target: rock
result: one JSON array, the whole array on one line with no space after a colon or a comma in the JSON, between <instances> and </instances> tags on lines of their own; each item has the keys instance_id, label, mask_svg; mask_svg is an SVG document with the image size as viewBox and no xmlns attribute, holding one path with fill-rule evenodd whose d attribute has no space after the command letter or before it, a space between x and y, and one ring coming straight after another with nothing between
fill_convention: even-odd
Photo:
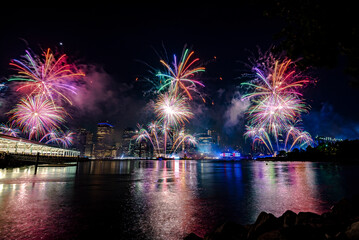
<instances>
[{"instance_id":1,"label":"rock","mask_svg":"<svg viewBox=\"0 0 359 240\"><path fill-rule=\"evenodd\" d=\"M346 218L352 215L354 210L352 202L348 199L345 198L341 200L332 207L332 214L336 216L343 217L341 218Z\"/></svg>"},{"instance_id":2,"label":"rock","mask_svg":"<svg viewBox=\"0 0 359 240\"><path fill-rule=\"evenodd\" d=\"M183 240L202 240L204 239L200 237L193 233L190 233L190 234L183 238Z\"/></svg>"},{"instance_id":3,"label":"rock","mask_svg":"<svg viewBox=\"0 0 359 240\"><path fill-rule=\"evenodd\" d=\"M232 222L225 222L225 223L216 228L214 231L208 234L203 238L206 240L231 240L235 240L246 239L246 236L248 232L247 228L239 224Z\"/></svg>"},{"instance_id":4,"label":"rock","mask_svg":"<svg viewBox=\"0 0 359 240\"><path fill-rule=\"evenodd\" d=\"M272 214L264 212L261 212L257 218L256 222L252 225L248 233L248 239L255 239L257 238L264 233L274 230L278 229L280 226L280 221Z\"/></svg>"},{"instance_id":5,"label":"rock","mask_svg":"<svg viewBox=\"0 0 359 240\"><path fill-rule=\"evenodd\" d=\"M323 233L318 229L309 225L294 225L294 226L283 228L281 232L281 236L280 239L297 240L304 240L302 239L309 240L317 240L326 239L324 233Z\"/></svg>"},{"instance_id":6,"label":"rock","mask_svg":"<svg viewBox=\"0 0 359 240\"><path fill-rule=\"evenodd\" d=\"M296 218L295 226L296 225L306 225L308 224L314 226L318 224L321 224L321 216L317 214L310 212L299 212Z\"/></svg>"},{"instance_id":7,"label":"rock","mask_svg":"<svg viewBox=\"0 0 359 240\"><path fill-rule=\"evenodd\" d=\"M328 235L328 239L331 239L331 236L333 239L337 238L333 236L335 236L339 233L343 231L347 228L347 224L340 219L331 212L326 212L321 215L321 221L322 225L321 229L324 233Z\"/></svg>"},{"instance_id":8,"label":"rock","mask_svg":"<svg viewBox=\"0 0 359 240\"><path fill-rule=\"evenodd\" d=\"M290 210L287 210L280 218L283 223L282 227L283 225L284 229L285 227L289 227L295 225L297 216L297 214Z\"/></svg>"},{"instance_id":9,"label":"rock","mask_svg":"<svg viewBox=\"0 0 359 240\"><path fill-rule=\"evenodd\" d=\"M282 239L281 234L282 233L278 230L274 230L269 232L264 233L257 238L259 240L275 240Z\"/></svg>"},{"instance_id":10,"label":"rock","mask_svg":"<svg viewBox=\"0 0 359 240\"><path fill-rule=\"evenodd\" d=\"M346 237L350 240L354 240L355 238L355 240L359 239L359 221L352 223L350 226L345 232Z\"/></svg>"}]
</instances>

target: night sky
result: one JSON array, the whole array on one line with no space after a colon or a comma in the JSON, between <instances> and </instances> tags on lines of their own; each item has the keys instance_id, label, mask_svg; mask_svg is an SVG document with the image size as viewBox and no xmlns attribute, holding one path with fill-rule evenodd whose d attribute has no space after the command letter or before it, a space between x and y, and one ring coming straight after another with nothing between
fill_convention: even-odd
<instances>
[{"instance_id":1,"label":"night sky","mask_svg":"<svg viewBox=\"0 0 359 240\"><path fill-rule=\"evenodd\" d=\"M185 45L195 51L195 55L205 64L206 72L200 78L207 86L202 90L215 105L198 101L195 108L196 118L192 120L189 127L194 131L201 131L212 127L222 134L222 138L230 144L243 144L244 119L242 114L238 115L234 122L229 122L228 112L232 105L234 97L238 95L241 74L249 70L245 64L252 53L256 53L258 47L265 51L272 45L276 45L279 40L274 37L285 24L281 18L269 18L263 15L266 6L242 3L242 5L224 7L211 5L202 8L180 7L170 6L165 9L161 7L126 7L118 5L98 8L84 9L59 8L55 9L0 9L0 77L5 81L13 72L9 68L9 61L24 54L25 49L30 48L37 53L49 47L65 53L80 66L88 70L87 79L94 81L94 88L78 97L74 102L80 107L71 111L72 118L66 125L71 128L83 127L94 130L97 122L108 121L114 125L116 129L121 130L126 127L135 127L137 123L146 123L153 118L149 109L152 96L144 93L152 87L143 79L151 77L150 67L161 68L159 55L166 51L169 58L174 54L180 55ZM319 81L304 90L304 98L311 107L311 112L303 117L304 128L314 136L318 135L353 139L358 137L359 129L359 89L350 86L351 77L347 75L341 63L345 64L345 59L339 58L337 66L330 68L309 68L308 74ZM1 94L1 112L6 112L13 105L11 87ZM7 121L3 113L2 120Z\"/></svg>"}]
</instances>

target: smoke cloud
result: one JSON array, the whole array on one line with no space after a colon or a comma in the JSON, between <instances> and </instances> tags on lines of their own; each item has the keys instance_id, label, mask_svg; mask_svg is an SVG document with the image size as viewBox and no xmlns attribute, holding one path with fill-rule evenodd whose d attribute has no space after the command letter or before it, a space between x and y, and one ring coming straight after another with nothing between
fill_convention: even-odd
<instances>
[{"instance_id":1,"label":"smoke cloud","mask_svg":"<svg viewBox=\"0 0 359 240\"><path fill-rule=\"evenodd\" d=\"M241 99L241 95L239 91L236 91L231 101L231 103L227 109L224 114L225 122L224 127L227 128L232 128L236 126L241 122L244 120L245 111L247 110L250 105L249 101L247 100L243 100Z\"/></svg>"},{"instance_id":2,"label":"smoke cloud","mask_svg":"<svg viewBox=\"0 0 359 240\"><path fill-rule=\"evenodd\" d=\"M86 75L84 84L78 87L78 93L72 98L73 102L72 110L70 114L78 126L94 128L98 122L104 121L108 121L112 124L114 124L116 128L120 127L121 128L130 127L136 123L142 110L146 105L143 99L136 97L138 94L135 88L134 84L123 81L120 81L109 74L101 67L93 65L91 65L84 67L84 71Z\"/></svg>"},{"instance_id":3,"label":"smoke cloud","mask_svg":"<svg viewBox=\"0 0 359 240\"><path fill-rule=\"evenodd\" d=\"M324 103L321 108L320 111L316 111L312 110L309 114L303 117L303 121L305 126L305 129L309 131L312 135L314 137L318 135L321 136L325 136L338 138L345 139L357 139L359 136L359 123L351 119L345 117L335 111L333 106L328 103Z\"/></svg>"}]
</instances>

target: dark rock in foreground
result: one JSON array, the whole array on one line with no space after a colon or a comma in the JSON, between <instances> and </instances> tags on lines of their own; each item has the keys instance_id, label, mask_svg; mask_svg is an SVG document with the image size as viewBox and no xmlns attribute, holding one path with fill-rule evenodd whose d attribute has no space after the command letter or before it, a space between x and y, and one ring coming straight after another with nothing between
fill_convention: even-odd
<instances>
[{"instance_id":1,"label":"dark rock in foreground","mask_svg":"<svg viewBox=\"0 0 359 240\"><path fill-rule=\"evenodd\" d=\"M281 216L277 218L272 213L261 212L258 216L256 221L252 224L244 226L233 222L226 222L208 233L202 238L193 233L184 238L186 240L197 240L201 239L208 240L268 240L276 239L285 240L319 240L323 239L350 240L359 240L359 195L351 199L342 199L331 208L331 211L319 215L311 212L300 212L297 214L292 211L288 210Z\"/></svg>"}]
</instances>

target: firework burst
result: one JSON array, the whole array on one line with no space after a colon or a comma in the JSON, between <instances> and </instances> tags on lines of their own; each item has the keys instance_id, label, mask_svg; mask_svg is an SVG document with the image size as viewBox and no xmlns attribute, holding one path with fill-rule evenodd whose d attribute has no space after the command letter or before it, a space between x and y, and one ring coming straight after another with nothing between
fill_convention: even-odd
<instances>
[{"instance_id":1,"label":"firework burst","mask_svg":"<svg viewBox=\"0 0 359 240\"><path fill-rule=\"evenodd\" d=\"M159 77L161 83L162 83L158 91L160 92L166 89L175 94L175 95L179 93L181 89L190 100L194 99L191 94L192 91L198 92L197 87L198 86L204 87L204 84L194 78L199 72L204 72L205 68L199 65L199 58L191 59L195 51L189 51L189 49L185 49L181 57L178 62L176 55L174 55L172 64L167 63L163 60L159 60L166 69L166 73L157 72L156 76Z\"/></svg>"},{"instance_id":2,"label":"firework burst","mask_svg":"<svg viewBox=\"0 0 359 240\"><path fill-rule=\"evenodd\" d=\"M15 124L12 122L8 124L0 124L0 133L11 136L16 137L18 137L20 133L20 130L16 128Z\"/></svg>"},{"instance_id":3,"label":"firework burst","mask_svg":"<svg viewBox=\"0 0 359 240\"><path fill-rule=\"evenodd\" d=\"M21 85L17 88L17 92L23 90L30 95L42 95L54 102L55 98L63 99L69 103L72 104L68 95L69 93L76 94L76 89L75 84L77 79L84 77L84 73L78 71L74 65L67 63L67 58L65 54L61 55L57 60L49 48L47 51L43 52L42 57L31 55L28 50L21 60L13 59L10 64L14 69L18 71L17 74L12 76L8 81L20 81Z\"/></svg>"},{"instance_id":4,"label":"firework burst","mask_svg":"<svg viewBox=\"0 0 359 240\"><path fill-rule=\"evenodd\" d=\"M149 142L153 148L154 152L157 156L161 156L161 149L164 149L167 154L166 145L167 147L167 139L170 139L172 147L168 150L170 154L176 153L179 147L185 144L193 145L194 146L198 144L194 136L190 134L186 134L184 128L178 130L175 128L171 128L164 126L158 125L158 122L153 122L148 125L148 130L147 130L138 124L138 134L133 137L136 139L136 143L139 143L143 141Z\"/></svg>"},{"instance_id":5,"label":"firework burst","mask_svg":"<svg viewBox=\"0 0 359 240\"><path fill-rule=\"evenodd\" d=\"M177 126L180 124L184 125L189 119L193 117L193 113L192 113L189 105L188 104L187 100L184 96L180 95L175 95L171 93L165 93L160 95L155 105L155 112L157 115L158 120L168 126Z\"/></svg>"},{"instance_id":6,"label":"firework burst","mask_svg":"<svg viewBox=\"0 0 359 240\"><path fill-rule=\"evenodd\" d=\"M305 144L309 145L313 143L309 133L303 131L296 127L301 118L301 114L308 111L308 107L302 99L301 89L311 81L308 78L297 72L293 62L289 59L279 60L271 56L263 63L259 63L253 69L255 76L251 81L242 83L242 85L249 90L247 94L243 95L242 99L250 100L252 106L247 110L248 120L248 125L246 128L245 136L249 137L253 139L253 144L259 143L264 145L270 153L274 153L282 149L290 151L295 146L303 147ZM284 137L285 144L280 144L280 139ZM289 139L292 139L292 145L288 144Z\"/></svg>"},{"instance_id":7,"label":"firework burst","mask_svg":"<svg viewBox=\"0 0 359 240\"><path fill-rule=\"evenodd\" d=\"M45 134L53 129L59 128L59 124L64 123L64 117L66 113L62 107L55 106L52 101L46 98L42 95L37 95L33 96L29 96L26 98L21 98L19 104L7 114L10 114L10 121L14 121L15 124L21 128L23 132L29 133L29 139L33 138L38 139Z\"/></svg>"},{"instance_id":8,"label":"firework burst","mask_svg":"<svg viewBox=\"0 0 359 240\"><path fill-rule=\"evenodd\" d=\"M40 142L45 142L45 144L54 144L67 148L73 144L73 138L75 133L70 131L63 132L62 130L58 129L52 129L40 139Z\"/></svg>"}]
</instances>

